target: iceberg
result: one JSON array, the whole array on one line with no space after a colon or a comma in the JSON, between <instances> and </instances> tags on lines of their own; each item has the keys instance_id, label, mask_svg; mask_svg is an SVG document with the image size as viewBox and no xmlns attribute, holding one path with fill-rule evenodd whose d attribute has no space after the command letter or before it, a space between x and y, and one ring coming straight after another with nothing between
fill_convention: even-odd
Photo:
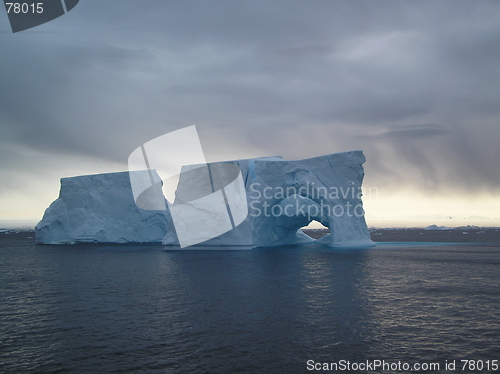
<instances>
[{"instance_id":1,"label":"iceberg","mask_svg":"<svg viewBox=\"0 0 500 374\"><path fill-rule=\"evenodd\" d=\"M168 211L146 210L137 207L133 196L128 172L111 173L63 178L61 182L60 196L46 210L42 219L35 227L36 239L39 244L64 244L82 242L107 243L160 243L166 234L171 221ZM159 181L158 175L154 174Z\"/></svg>"},{"instance_id":2,"label":"iceberg","mask_svg":"<svg viewBox=\"0 0 500 374\"><path fill-rule=\"evenodd\" d=\"M312 244L314 240L303 233L300 228L309 224L314 219L330 229L330 234L322 238L316 243L336 247L346 248L353 247L371 247L375 245L370 236L365 220L361 197L361 189L364 172L362 165L366 160L361 150L327 155L304 160L290 161L275 157L229 161L210 164L212 168L219 165L234 165L238 167L243 177L248 209L248 215L241 223L230 231L201 243L204 246L240 246L248 248L275 246L290 244ZM181 172L177 191L186 191L204 184L204 173L190 173L183 170L192 170L194 166L185 166ZM178 245L175 231L168 231L163 241L163 245Z\"/></svg>"},{"instance_id":3,"label":"iceberg","mask_svg":"<svg viewBox=\"0 0 500 374\"><path fill-rule=\"evenodd\" d=\"M321 244L340 248L376 246L371 240L364 216L361 188L364 175L363 165L365 158L362 151L350 151L301 160L288 161L278 157L271 157L210 163L205 165L187 165L182 167L173 204L169 202L161 195L161 199L165 200L165 210L150 210L139 208L148 206L147 193L139 205L132 191L130 180L141 176L136 174L134 178L127 172L84 176L62 179L60 196L46 211L44 216L35 229L38 243L108 242L113 243L161 242L165 246L179 247L179 238L190 231L205 239L194 241L190 249L223 247L240 249L287 245ZM300 228L307 225L314 219L330 229L330 233L317 241L304 234ZM161 188L160 177L154 171L154 186ZM152 170L129 172L151 174ZM230 229L221 231L223 225L229 225ZM158 199L158 191L150 194Z\"/></svg>"}]
</instances>

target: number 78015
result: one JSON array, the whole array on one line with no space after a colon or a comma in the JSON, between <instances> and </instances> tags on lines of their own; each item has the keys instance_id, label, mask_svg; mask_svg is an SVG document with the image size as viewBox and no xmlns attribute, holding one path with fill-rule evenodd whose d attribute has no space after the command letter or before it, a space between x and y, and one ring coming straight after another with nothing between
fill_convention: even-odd
<instances>
[{"instance_id":1,"label":"number 78015","mask_svg":"<svg viewBox=\"0 0 500 374\"><path fill-rule=\"evenodd\" d=\"M34 3L30 4L26 3L5 3L8 8L7 9L7 13L8 13L12 12L17 14L19 13L23 13L25 14L30 12L31 9L31 13L43 13L43 3Z\"/></svg>"}]
</instances>

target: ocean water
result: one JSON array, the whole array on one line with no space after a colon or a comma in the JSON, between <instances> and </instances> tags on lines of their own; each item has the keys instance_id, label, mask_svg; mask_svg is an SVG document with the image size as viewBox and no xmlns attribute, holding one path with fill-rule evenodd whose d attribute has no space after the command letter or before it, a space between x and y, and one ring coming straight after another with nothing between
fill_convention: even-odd
<instances>
[{"instance_id":1,"label":"ocean water","mask_svg":"<svg viewBox=\"0 0 500 374\"><path fill-rule=\"evenodd\" d=\"M286 247L240 251L165 251L162 246L132 245L118 246L106 245L38 246L27 235L0 240L0 373L306 373L317 364L345 362L356 363L379 360L389 363L439 363L441 368L432 372L486 372L486 364L500 359L500 244L391 243L364 250L336 250L323 247ZM483 362L483 371L462 370L461 359ZM399 372L393 368L370 368L345 372ZM456 359L456 371L446 370L446 365Z\"/></svg>"}]
</instances>

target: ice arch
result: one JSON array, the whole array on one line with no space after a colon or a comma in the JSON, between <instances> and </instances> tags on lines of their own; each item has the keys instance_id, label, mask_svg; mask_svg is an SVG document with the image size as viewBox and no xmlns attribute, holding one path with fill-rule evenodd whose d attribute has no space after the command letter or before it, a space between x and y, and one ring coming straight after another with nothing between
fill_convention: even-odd
<instances>
[{"instance_id":1,"label":"ice arch","mask_svg":"<svg viewBox=\"0 0 500 374\"><path fill-rule=\"evenodd\" d=\"M364 173L362 165L366 159L361 151L351 151L295 161L287 161L277 157L228 161L238 166L244 176L248 207L248 216L242 223L231 231L202 243L203 246L228 246L261 247L289 244L307 244L315 241L298 230L314 219L330 229L331 234L321 238L321 243L334 247L368 247L376 245L371 241L365 221L361 198L361 189ZM166 245L173 245L177 244L174 230L169 230L162 243ZM196 185L197 181L193 179L185 182ZM183 173L179 182L182 183Z\"/></svg>"}]
</instances>

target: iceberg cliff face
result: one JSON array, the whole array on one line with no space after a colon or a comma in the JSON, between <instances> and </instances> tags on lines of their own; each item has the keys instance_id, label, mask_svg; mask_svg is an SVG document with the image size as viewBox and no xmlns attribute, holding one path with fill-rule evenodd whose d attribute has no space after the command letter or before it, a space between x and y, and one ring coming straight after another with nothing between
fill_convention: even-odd
<instances>
[{"instance_id":1,"label":"iceberg cliff face","mask_svg":"<svg viewBox=\"0 0 500 374\"><path fill-rule=\"evenodd\" d=\"M45 244L56 244L82 242L115 243L161 242L170 224L170 217L167 211L153 211L140 209L136 206L132 192L128 172L118 172L105 174L82 176L61 179L61 185L60 196L47 209L42 219L35 228L37 242Z\"/></svg>"},{"instance_id":2,"label":"iceberg cliff face","mask_svg":"<svg viewBox=\"0 0 500 374\"><path fill-rule=\"evenodd\" d=\"M361 187L364 174L362 165L366 159L361 150L328 155L304 160L292 161L283 160L277 157L269 158L240 160L210 164L212 168L223 163L237 165L243 177L248 207L248 216L232 230L199 244L205 246L243 246L251 248L289 244L307 244L315 241L297 230L315 220L330 228L331 234L323 238L320 243L335 247L370 247L375 245L371 240L365 221L361 198ZM198 186L203 184L203 174L181 173L178 187ZM175 231L169 230L162 243L166 245L178 245Z\"/></svg>"},{"instance_id":3,"label":"iceberg cliff face","mask_svg":"<svg viewBox=\"0 0 500 374\"><path fill-rule=\"evenodd\" d=\"M317 242L334 247L368 247L376 245L371 241L365 221L361 198L361 187L364 174L362 165L366 159L361 151L352 151L296 161L287 161L277 157L240 160L182 167L174 204L166 203L163 211L138 208L132 192L129 172L103 174L61 179L61 190L59 198L51 204L36 227L36 236L39 243L49 244L83 242L116 243L161 242L165 245L179 246L179 237L176 229L183 230L182 236L194 231L199 237L210 238L188 248L221 246L244 248L314 243L313 239L302 233L300 228L315 220L330 228L331 234ZM148 202L158 198L158 191L140 196L142 207L159 206ZM147 173L156 186L161 187L157 173L151 170L130 173ZM217 236L211 234L223 225L232 225L232 229ZM134 178L141 180L140 174L134 174ZM198 235L203 229L208 232ZM203 200L203 208L198 206Z\"/></svg>"}]
</instances>

